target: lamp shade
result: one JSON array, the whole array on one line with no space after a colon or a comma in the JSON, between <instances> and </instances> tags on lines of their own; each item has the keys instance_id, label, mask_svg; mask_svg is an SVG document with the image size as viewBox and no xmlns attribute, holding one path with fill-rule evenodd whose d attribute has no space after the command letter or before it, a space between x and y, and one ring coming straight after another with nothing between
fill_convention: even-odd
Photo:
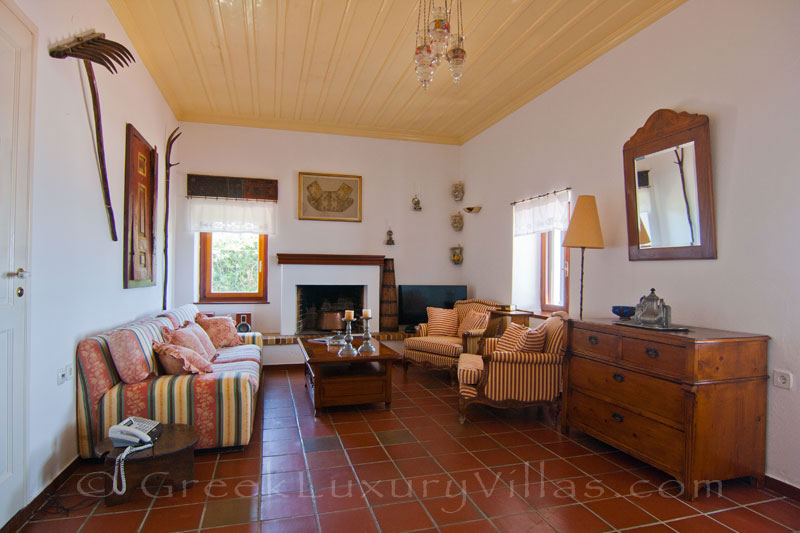
<instances>
[{"instance_id":1,"label":"lamp shade","mask_svg":"<svg viewBox=\"0 0 800 533\"><path fill-rule=\"evenodd\" d=\"M562 246L569 248L591 248L600 249L604 248L604 244L596 203L595 197L590 195L583 195L578 197Z\"/></svg>"}]
</instances>

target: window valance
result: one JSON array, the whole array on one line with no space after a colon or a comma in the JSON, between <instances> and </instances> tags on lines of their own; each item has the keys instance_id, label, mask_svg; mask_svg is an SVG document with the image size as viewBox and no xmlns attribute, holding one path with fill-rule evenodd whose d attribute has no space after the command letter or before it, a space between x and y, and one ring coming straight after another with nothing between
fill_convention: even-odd
<instances>
[{"instance_id":1,"label":"window valance","mask_svg":"<svg viewBox=\"0 0 800 533\"><path fill-rule=\"evenodd\" d=\"M276 220L277 204L273 202L202 198L189 198L190 229L194 232L214 232L253 233L273 235L276 233Z\"/></svg>"},{"instance_id":2,"label":"window valance","mask_svg":"<svg viewBox=\"0 0 800 533\"><path fill-rule=\"evenodd\" d=\"M513 204L514 220L514 237L546 232L554 230L567 230L569 223L570 190L564 190L556 193L552 193Z\"/></svg>"}]
</instances>

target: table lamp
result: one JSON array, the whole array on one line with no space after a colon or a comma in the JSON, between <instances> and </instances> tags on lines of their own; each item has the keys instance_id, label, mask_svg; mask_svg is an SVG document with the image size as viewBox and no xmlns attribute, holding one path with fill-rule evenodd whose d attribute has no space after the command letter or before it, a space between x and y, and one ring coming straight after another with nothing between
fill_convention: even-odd
<instances>
[{"instance_id":1,"label":"table lamp","mask_svg":"<svg viewBox=\"0 0 800 533\"><path fill-rule=\"evenodd\" d=\"M591 248L600 249L604 248L604 243L596 203L595 197L590 195L583 195L578 197L562 246L568 248L581 248L581 270L580 293L580 317L582 321L583 299L584 260L585 248Z\"/></svg>"}]
</instances>

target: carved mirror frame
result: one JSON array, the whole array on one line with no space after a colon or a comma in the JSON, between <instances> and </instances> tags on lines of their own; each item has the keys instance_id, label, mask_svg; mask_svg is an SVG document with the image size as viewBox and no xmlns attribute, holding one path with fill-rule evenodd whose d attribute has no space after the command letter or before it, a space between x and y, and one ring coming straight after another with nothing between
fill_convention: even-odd
<instances>
[{"instance_id":1,"label":"carved mirror frame","mask_svg":"<svg viewBox=\"0 0 800 533\"><path fill-rule=\"evenodd\" d=\"M623 149L629 260L716 259L715 221L713 195L709 127L708 116L683 112L679 113L668 109L659 109L650 116L645 123L624 145ZM639 219L637 207L637 189L635 163L635 159L693 141L695 148L696 170L698 201L698 213L701 240L699 246L664 247L658 248L639 248Z\"/></svg>"}]
</instances>

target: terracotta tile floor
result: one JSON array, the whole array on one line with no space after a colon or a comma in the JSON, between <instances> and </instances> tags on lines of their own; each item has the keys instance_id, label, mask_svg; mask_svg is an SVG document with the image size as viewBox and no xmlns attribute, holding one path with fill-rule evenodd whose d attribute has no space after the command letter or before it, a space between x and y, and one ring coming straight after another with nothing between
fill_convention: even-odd
<instances>
[{"instance_id":1,"label":"terracotta tile floor","mask_svg":"<svg viewBox=\"0 0 800 533\"><path fill-rule=\"evenodd\" d=\"M137 491L129 503L108 508L95 495L81 496L81 478L100 469L96 463L86 463L60 488L54 501L39 511L21 531L115 531L255 531L306 532L327 531L366 532L436 531L565 532L638 531L727 531L756 532L800 530L800 503L738 481L726 482L719 493L708 494L691 503L673 497L676 481L635 459L584 435L565 436L548 428L535 410L497 410L476 406L470 408L467 424L458 424L456 390L448 386L447 375L411 368L407 376L396 368L391 412L378 405L326 410L323 416L315 419L304 384L302 369L278 370L266 368L263 378L253 440L245 449L226 453L200 452L196 455L195 476L199 483L186 491L157 486ZM55 504L74 509L66 515Z\"/></svg>"}]
</instances>

